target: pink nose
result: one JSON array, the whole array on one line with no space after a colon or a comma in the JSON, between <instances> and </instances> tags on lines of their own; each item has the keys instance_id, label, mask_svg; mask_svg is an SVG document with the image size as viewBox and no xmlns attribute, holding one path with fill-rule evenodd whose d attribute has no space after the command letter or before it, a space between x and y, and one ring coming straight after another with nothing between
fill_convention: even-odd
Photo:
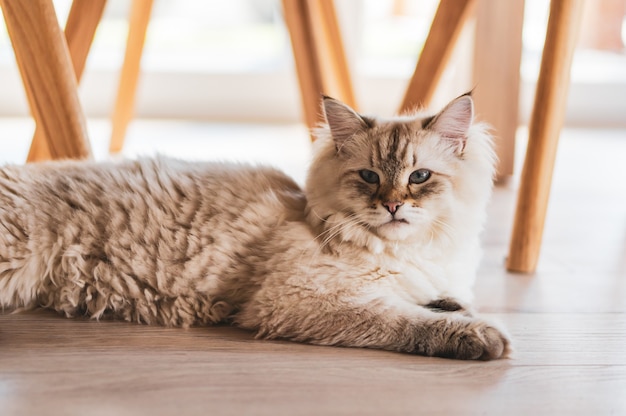
<instances>
[{"instance_id":1,"label":"pink nose","mask_svg":"<svg viewBox=\"0 0 626 416\"><path fill-rule=\"evenodd\" d=\"M387 201L382 203L382 204L391 214L395 214L399 207L404 204L402 202L394 201Z\"/></svg>"}]
</instances>

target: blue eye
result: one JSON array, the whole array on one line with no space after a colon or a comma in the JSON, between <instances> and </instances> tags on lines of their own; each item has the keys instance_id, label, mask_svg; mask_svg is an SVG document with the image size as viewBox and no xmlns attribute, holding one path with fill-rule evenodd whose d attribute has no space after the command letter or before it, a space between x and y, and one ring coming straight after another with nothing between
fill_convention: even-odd
<instances>
[{"instance_id":1,"label":"blue eye","mask_svg":"<svg viewBox=\"0 0 626 416\"><path fill-rule=\"evenodd\" d=\"M431 177L431 173L429 170L423 169L419 169L413 172L412 172L409 178L409 183L412 184L420 184L425 182Z\"/></svg>"},{"instance_id":2,"label":"blue eye","mask_svg":"<svg viewBox=\"0 0 626 416\"><path fill-rule=\"evenodd\" d=\"M379 178L378 174L370 170L364 169L359 171L359 174L362 179L366 182L371 184L375 184L379 183Z\"/></svg>"}]
</instances>

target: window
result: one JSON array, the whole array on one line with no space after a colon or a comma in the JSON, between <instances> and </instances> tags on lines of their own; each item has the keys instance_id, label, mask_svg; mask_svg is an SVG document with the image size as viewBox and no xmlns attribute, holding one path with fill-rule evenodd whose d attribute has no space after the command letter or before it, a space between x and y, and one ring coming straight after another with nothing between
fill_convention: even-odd
<instances>
[{"instance_id":1,"label":"window","mask_svg":"<svg viewBox=\"0 0 626 416\"><path fill-rule=\"evenodd\" d=\"M238 0L201 2L194 0L155 0L143 58L137 106L139 116L251 121L300 121L300 102L287 31L282 20L280 0ZM424 43L438 0L335 0L359 102L364 111L391 114L400 102L406 83L414 68L416 56ZM624 53L624 0L600 0L588 2L580 47L575 59L568 122L589 125L625 125L626 106L626 57ZM89 116L101 117L110 115L123 56L130 1L126 0L109 0L88 61L81 87L81 98ZM522 71L522 121L528 118L547 20L548 2L541 0L526 0L526 6ZM26 115L28 110L4 25L0 27L0 116ZM59 17L63 22L71 4L71 0L55 0ZM451 79L467 77L465 67L453 68ZM471 40L465 43L465 59L471 59ZM611 26L610 35L600 35L601 30ZM451 88L453 94L464 87Z\"/></svg>"}]
</instances>

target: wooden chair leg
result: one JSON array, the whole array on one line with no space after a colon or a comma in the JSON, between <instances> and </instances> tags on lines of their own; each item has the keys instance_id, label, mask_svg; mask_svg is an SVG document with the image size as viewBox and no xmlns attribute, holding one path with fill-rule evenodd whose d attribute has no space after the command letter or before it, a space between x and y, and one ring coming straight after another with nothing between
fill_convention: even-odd
<instances>
[{"instance_id":1,"label":"wooden chair leg","mask_svg":"<svg viewBox=\"0 0 626 416\"><path fill-rule=\"evenodd\" d=\"M532 115L529 126L529 141L522 174L509 254L506 267L511 271L530 273L536 269L544 226L559 135L564 120L570 77L570 70L582 13L583 0L552 0L550 6L550 14Z\"/></svg>"},{"instance_id":2,"label":"wooden chair leg","mask_svg":"<svg viewBox=\"0 0 626 416\"><path fill-rule=\"evenodd\" d=\"M311 16L313 19L313 23L312 27L320 29L313 33L318 35L318 40L316 43L322 66L322 79L325 85L325 90L331 95L341 100L355 109L357 105L355 98L349 69L334 5L333 0L318 0L309 3L312 11ZM319 96L318 98L318 108L319 106Z\"/></svg>"},{"instance_id":3,"label":"wooden chair leg","mask_svg":"<svg viewBox=\"0 0 626 416\"><path fill-rule=\"evenodd\" d=\"M127 129L133 115L142 53L153 4L153 0L133 0L130 14L129 27L125 56L121 72L117 96L112 119L112 132L109 151L113 153L122 151L122 149Z\"/></svg>"},{"instance_id":4,"label":"wooden chair leg","mask_svg":"<svg viewBox=\"0 0 626 416\"><path fill-rule=\"evenodd\" d=\"M319 57L316 52L315 42L309 8L305 0L282 0L285 21L289 32L300 89L305 121L306 124L310 129L322 121L319 111L319 101L320 95L324 90L320 66Z\"/></svg>"},{"instance_id":5,"label":"wooden chair leg","mask_svg":"<svg viewBox=\"0 0 626 416\"><path fill-rule=\"evenodd\" d=\"M282 0L285 19L290 36L299 83L304 112L305 122L309 128L313 128L324 119L320 111L320 94L328 94L340 99L355 108L356 104L334 7L332 0Z\"/></svg>"},{"instance_id":6,"label":"wooden chair leg","mask_svg":"<svg viewBox=\"0 0 626 416\"><path fill-rule=\"evenodd\" d=\"M477 113L481 119L489 122L497 138L495 142L498 159L498 177L502 177L513 174L515 150L515 140L517 128L519 124L518 116L520 81L520 72L524 7L524 0L480 0L477 6L477 14L474 54L474 83L477 87L473 95Z\"/></svg>"},{"instance_id":7,"label":"wooden chair leg","mask_svg":"<svg viewBox=\"0 0 626 416\"><path fill-rule=\"evenodd\" d=\"M88 158L91 153L87 136L85 119L78 96L76 79L67 47L63 34L59 26L55 11L51 0L0 0L7 28L11 39L31 110L37 125L42 129L46 138L50 154L54 158Z\"/></svg>"},{"instance_id":8,"label":"wooden chair leg","mask_svg":"<svg viewBox=\"0 0 626 416\"><path fill-rule=\"evenodd\" d=\"M107 0L74 0L72 4L66 24L65 31L65 35L76 78L79 84L85 64L98 24L101 18ZM46 139L41 128L37 127L33 138L27 160L27 162L32 162L50 159L51 155L47 145Z\"/></svg>"},{"instance_id":9,"label":"wooden chair leg","mask_svg":"<svg viewBox=\"0 0 626 416\"><path fill-rule=\"evenodd\" d=\"M399 111L401 112L428 105L432 98L465 23L471 15L477 0L441 0L422 51L417 63L414 73L411 78Z\"/></svg>"}]
</instances>

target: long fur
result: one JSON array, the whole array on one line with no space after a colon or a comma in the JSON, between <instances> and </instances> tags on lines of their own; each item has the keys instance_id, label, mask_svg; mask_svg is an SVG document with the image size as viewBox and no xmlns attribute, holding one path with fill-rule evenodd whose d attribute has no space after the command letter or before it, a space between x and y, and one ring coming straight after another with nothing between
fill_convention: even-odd
<instances>
[{"instance_id":1,"label":"long fur","mask_svg":"<svg viewBox=\"0 0 626 416\"><path fill-rule=\"evenodd\" d=\"M509 341L498 327L474 315L469 306L473 281L480 252L478 239L491 189L494 162L491 140L483 124L472 124L471 97L462 95L434 117L421 114L388 120L363 117L338 101L326 97L324 107L328 123L317 132L316 155L309 172L306 190L275 169L232 164L192 163L163 158L106 163L64 161L0 168L0 307L52 308L68 316L86 316L172 326L206 325L224 321L255 331L259 337L287 339L318 344L376 348L464 359L491 359L507 356ZM432 173L425 183L415 183L411 174L421 168ZM377 184L363 180L363 170L376 173Z\"/></svg>"}]
</instances>

